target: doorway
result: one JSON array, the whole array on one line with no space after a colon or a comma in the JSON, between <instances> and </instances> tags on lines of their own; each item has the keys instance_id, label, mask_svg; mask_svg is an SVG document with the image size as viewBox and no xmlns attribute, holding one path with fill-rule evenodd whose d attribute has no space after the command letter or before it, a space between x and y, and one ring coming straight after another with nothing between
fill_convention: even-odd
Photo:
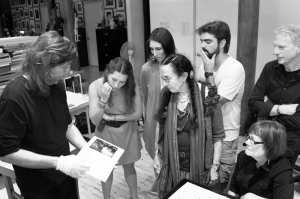
<instances>
[{"instance_id":1,"label":"doorway","mask_svg":"<svg viewBox=\"0 0 300 199\"><path fill-rule=\"evenodd\" d=\"M84 5L85 21L86 35L89 64L93 66L98 66L97 42L96 37L96 33L95 29L97 28L97 24L101 22L103 17L102 2L97 1L93 2L89 1L90 2L84 2L83 0Z\"/></svg>"}]
</instances>

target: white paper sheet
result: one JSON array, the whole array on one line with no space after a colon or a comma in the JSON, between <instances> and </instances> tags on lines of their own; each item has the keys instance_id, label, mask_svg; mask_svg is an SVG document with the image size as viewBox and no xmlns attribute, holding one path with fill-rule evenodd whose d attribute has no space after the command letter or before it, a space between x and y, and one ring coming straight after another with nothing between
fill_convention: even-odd
<instances>
[{"instance_id":1,"label":"white paper sheet","mask_svg":"<svg viewBox=\"0 0 300 199\"><path fill-rule=\"evenodd\" d=\"M198 186L188 182L187 182L173 194L172 195L169 199L227 199L229 198L209 190Z\"/></svg>"},{"instance_id":2,"label":"white paper sheet","mask_svg":"<svg viewBox=\"0 0 300 199\"><path fill-rule=\"evenodd\" d=\"M95 136L79 151L78 156L84 158L85 161L89 162L90 166L90 170L86 173L104 182L106 182L106 181L122 154L123 154L124 150Z\"/></svg>"},{"instance_id":3,"label":"white paper sheet","mask_svg":"<svg viewBox=\"0 0 300 199\"><path fill-rule=\"evenodd\" d=\"M89 97L88 95L84 95L79 93L69 92L71 91L66 91L67 97L67 101L69 108L70 109L78 106L84 103L89 101Z\"/></svg>"}]
</instances>

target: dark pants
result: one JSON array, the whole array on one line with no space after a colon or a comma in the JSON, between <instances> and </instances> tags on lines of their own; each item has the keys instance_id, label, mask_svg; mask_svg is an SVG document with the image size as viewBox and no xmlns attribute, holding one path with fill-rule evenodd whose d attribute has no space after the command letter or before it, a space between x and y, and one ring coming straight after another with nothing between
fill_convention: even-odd
<instances>
[{"instance_id":1,"label":"dark pants","mask_svg":"<svg viewBox=\"0 0 300 199\"><path fill-rule=\"evenodd\" d=\"M294 166L299 154L300 154L300 131L296 132L287 132L287 147L286 158L290 161L292 166Z\"/></svg>"},{"instance_id":2,"label":"dark pants","mask_svg":"<svg viewBox=\"0 0 300 199\"><path fill-rule=\"evenodd\" d=\"M24 198L25 199L79 199L77 188L77 184L75 179L70 177L69 177L61 183L55 187L47 191L42 193L32 194L23 194L21 190L21 193Z\"/></svg>"}]
</instances>

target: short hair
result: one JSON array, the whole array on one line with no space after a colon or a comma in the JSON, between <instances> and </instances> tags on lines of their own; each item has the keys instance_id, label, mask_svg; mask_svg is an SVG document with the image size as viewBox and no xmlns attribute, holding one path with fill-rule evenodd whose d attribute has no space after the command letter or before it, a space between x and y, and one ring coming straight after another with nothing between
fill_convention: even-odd
<instances>
[{"instance_id":1,"label":"short hair","mask_svg":"<svg viewBox=\"0 0 300 199\"><path fill-rule=\"evenodd\" d=\"M173 39L172 35L167 29L163 28L157 28L153 30L146 43L147 49L147 53L150 60L155 62L155 60L150 48L150 41L154 41L159 43L161 44L165 54L166 54L166 58L167 57L172 54L175 54L176 51L174 39Z\"/></svg>"},{"instance_id":2,"label":"short hair","mask_svg":"<svg viewBox=\"0 0 300 199\"><path fill-rule=\"evenodd\" d=\"M249 134L254 134L260 137L262 141L266 150L266 156L269 161L274 160L284 155L286 151L286 140L287 140L285 127L281 124L275 121L267 120L261 120L256 122L251 126L249 130Z\"/></svg>"},{"instance_id":3,"label":"short hair","mask_svg":"<svg viewBox=\"0 0 300 199\"><path fill-rule=\"evenodd\" d=\"M128 76L126 83L125 83L121 89L130 97L128 97L125 98L126 102L126 107L128 112L132 111L134 100L136 94L135 90L136 84L134 77L133 70L133 68L130 62L125 59L120 57L115 57L117 58L112 59L108 65L105 71L104 78L104 82L107 82L108 80L108 75L113 73L116 71L120 73ZM111 107L113 104L110 97L108 103Z\"/></svg>"},{"instance_id":4,"label":"short hair","mask_svg":"<svg viewBox=\"0 0 300 199\"><path fill-rule=\"evenodd\" d=\"M299 46L300 44L300 26L298 25L290 24L286 24L288 25L284 25L279 27L274 30L274 33L277 34L281 34L285 36L289 35L291 38L293 42L296 46Z\"/></svg>"},{"instance_id":5,"label":"short hair","mask_svg":"<svg viewBox=\"0 0 300 199\"><path fill-rule=\"evenodd\" d=\"M209 22L207 23L197 29L196 32L199 36L203 33L208 33L214 35L218 42L219 44L224 38L226 41L226 43L224 47L224 52L227 53L228 53L230 45L231 40L231 36L230 29L228 25L228 24L223 21L219 20L215 20L217 21Z\"/></svg>"},{"instance_id":6,"label":"short hair","mask_svg":"<svg viewBox=\"0 0 300 199\"><path fill-rule=\"evenodd\" d=\"M26 85L29 90L36 94L40 96L46 96L50 94L49 85L46 84L46 80L51 78L50 73L51 68L55 67L74 60L77 56L77 51L74 43L70 41L67 37L60 36L58 32L54 31L48 31L40 36L36 41L29 45L24 55L24 60L22 64L22 72L30 76L28 85Z\"/></svg>"}]
</instances>

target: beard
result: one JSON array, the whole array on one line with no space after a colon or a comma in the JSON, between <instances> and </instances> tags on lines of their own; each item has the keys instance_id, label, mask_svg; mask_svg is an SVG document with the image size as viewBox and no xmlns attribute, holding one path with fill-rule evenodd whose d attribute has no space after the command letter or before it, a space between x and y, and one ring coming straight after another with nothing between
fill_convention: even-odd
<instances>
[{"instance_id":1,"label":"beard","mask_svg":"<svg viewBox=\"0 0 300 199\"><path fill-rule=\"evenodd\" d=\"M219 45L218 45L216 50L214 52L210 53L207 49L203 48L202 49L206 54L209 59L213 59L212 58L214 54L218 55L220 52L220 50Z\"/></svg>"}]
</instances>

